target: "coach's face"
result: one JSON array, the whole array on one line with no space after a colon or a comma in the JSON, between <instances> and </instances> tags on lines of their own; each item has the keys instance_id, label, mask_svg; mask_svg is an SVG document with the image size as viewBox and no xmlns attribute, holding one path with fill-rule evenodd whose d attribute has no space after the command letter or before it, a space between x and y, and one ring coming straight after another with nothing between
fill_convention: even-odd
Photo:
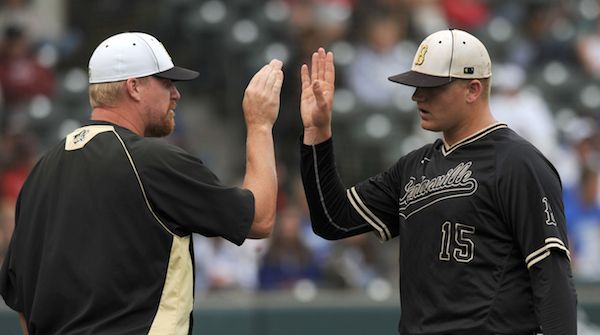
<instances>
[{"instance_id":1,"label":"coach's face","mask_svg":"<svg viewBox=\"0 0 600 335\"><path fill-rule=\"evenodd\" d=\"M169 135L173 130L175 126L174 115L174 110L178 101L181 97L179 92L171 80L153 76L149 76L146 85L147 85L145 93L145 110L146 126L144 136L151 137L163 137Z\"/></svg>"},{"instance_id":2,"label":"coach's face","mask_svg":"<svg viewBox=\"0 0 600 335\"><path fill-rule=\"evenodd\" d=\"M465 107L466 86L463 80L455 80L445 85L437 87L417 87L411 99L416 102L421 120L421 127L427 130L434 131L441 131L445 133L450 133L459 131L460 129L468 119L468 114Z\"/></svg>"}]
</instances>

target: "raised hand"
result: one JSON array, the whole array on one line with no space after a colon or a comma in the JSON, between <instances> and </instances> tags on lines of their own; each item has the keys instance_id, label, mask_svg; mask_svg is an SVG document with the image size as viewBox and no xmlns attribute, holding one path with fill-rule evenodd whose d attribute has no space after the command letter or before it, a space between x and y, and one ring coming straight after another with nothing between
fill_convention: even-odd
<instances>
[{"instance_id":1,"label":"raised hand","mask_svg":"<svg viewBox=\"0 0 600 335\"><path fill-rule=\"evenodd\" d=\"M247 127L262 126L272 127L278 116L280 104L280 95L283 79L282 62L278 60L274 59L257 72L250 81L245 91L242 104Z\"/></svg>"},{"instance_id":2,"label":"raised hand","mask_svg":"<svg viewBox=\"0 0 600 335\"><path fill-rule=\"evenodd\" d=\"M323 142L331 137L331 122L333 102L335 87L335 70L332 52L325 52L324 48L320 48L312 54L310 73L307 65L303 64L301 68L301 80L302 84L301 103L300 110L304 128L304 144L315 144Z\"/></svg>"},{"instance_id":3,"label":"raised hand","mask_svg":"<svg viewBox=\"0 0 600 335\"><path fill-rule=\"evenodd\" d=\"M251 191L254 196L255 212L252 225L248 234L248 238L264 238L270 235L275 221L278 185L272 131L272 127L278 116L280 104L280 95L283 79L282 62L278 60L273 60L255 74L246 88L242 104L247 127L246 150L246 172L244 178L243 187Z\"/></svg>"}]
</instances>

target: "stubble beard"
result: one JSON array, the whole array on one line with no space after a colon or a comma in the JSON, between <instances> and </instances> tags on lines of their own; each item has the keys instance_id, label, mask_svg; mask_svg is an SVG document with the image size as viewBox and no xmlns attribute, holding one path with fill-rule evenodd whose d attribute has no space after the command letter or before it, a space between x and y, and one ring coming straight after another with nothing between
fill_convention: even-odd
<instances>
[{"instance_id":1,"label":"stubble beard","mask_svg":"<svg viewBox=\"0 0 600 335\"><path fill-rule=\"evenodd\" d=\"M145 134L146 137L164 137L170 135L174 129L175 126L174 113L173 111L169 111L164 117L151 124L146 127Z\"/></svg>"}]
</instances>

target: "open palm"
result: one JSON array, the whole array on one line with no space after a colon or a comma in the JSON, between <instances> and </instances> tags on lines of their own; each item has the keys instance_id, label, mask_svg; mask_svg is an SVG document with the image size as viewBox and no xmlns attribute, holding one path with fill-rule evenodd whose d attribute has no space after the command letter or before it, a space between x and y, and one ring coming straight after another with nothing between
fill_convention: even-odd
<instances>
[{"instance_id":1,"label":"open palm","mask_svg":"<svg viewBox=\"0 0 600 335\"><path fill-rule=\"evenodd\" d=\"M304 64L301 69L301 79L302 83L301 104L300 109L304 127L305 139L311 136L310 142L320 142L331 136L331 120L334 92L335 70L333 62L333 53L329 52L327 54L323 48L319 48L317 52L313 53L311 62L310 75L308 66Z\"/></svg>"}]
</instances>

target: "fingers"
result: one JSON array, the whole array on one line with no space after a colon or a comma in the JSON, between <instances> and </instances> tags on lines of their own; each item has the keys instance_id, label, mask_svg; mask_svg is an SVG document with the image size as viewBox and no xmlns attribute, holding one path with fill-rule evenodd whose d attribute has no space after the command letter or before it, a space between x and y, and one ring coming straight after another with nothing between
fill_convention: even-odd
<instances>
[{"instance_id":1,"label":"fingers","mask_svg":"<svg viewBox=\"0 0 600 335\"><path fill-rule=\"evenodd\" d=\"M272 60L268 65L269 70L266 74L266 78L264 83L264 87L268 89L272 88L272 87L274 83L277 72L281 69L277 69L277 65L279 65L276 60Z\"/></svg>"},{"instance_id":2,"label":"fingers","mask_svg":"<svg viewBox=\"0 0 600 335\"><path fill-rule=\"evenodd\" d=\"M281 90L282 85L283 81L282 62L276 59L275 59L270 62L270 65L272 69L267 80L267 86L271 85L271 89L274 93L278 94Z\"/></svg>"},{"instance_id":3,"label":"fingers","mask_svg":"<svg viewBox=\"0 0 600 335\"><path fill-rule=\"evenodd\" d=\"M310 81L319 80L325 81L333 84L335 77L335 72L333 54L331 51L326 53L324 48L320 47L317 51L312 54L311 61L310 76L308 76L308 68L306 69L306 73L304 73L304 65L301 71L303 86L303 88L307 87L303 84L312 82Z\"/></svg>"},{"instance_id":4,"label":"fingers","mask_svg":"<svg viewBox=\"0 0 600 335\"><path fill-rule=\"evenodd\" d=\"M270 64L266 64L268 65L263 66L251 79L248 85L248 88L260 88L264 87L266 79L266 77L270 71Z\"/></svg>"},{"instance_id":5,"label":"fingers","mask_svg":"<svg viewBox=\"0 0 600 335\"><path fill-rule=\"evenodd\" d=\"M318 51L318 62L317 75L316 79L321 80L325 80L325 72L326 56L325 51L323 48L319 48Z\"/></svg>"},{"instance_id":6,"label":"fingers","mask_svg":"<svg viewBox=\"0 0 600 335\"><path fill-rule=\"evenodd\" d=\"M333 54L332 52L328 52L326 56L325 63L325 69L324 80L328 82L333 84L335 80L335 70Z\"/></svg>"},{"instance_id":7,"label":"fingers","mask_svg":"<svg viewBox=\"0 0 600 335\"><path fill-rule=\"evenodd\" d=\"M269 65L278 70L281 70L283 65L282 61L281 61L277 59L274 59L270 61Z\"/></svg>"},{"instance_id":8,"label":"fingers","mask_svg":"<svg viewBox=\"0 0 600 335\"><path fill-rule=\"evenodd\" d=\"M311 83L308 67L306 64L303 64L301 68L301 78L302 90L304 90L309 87L310 87Z\"/></svg>"},{"instance_id":9,"label":"fingers","mask_svg":"<svg viewBox=\"0 0 600 335\"><path fill-rule=\"evenodd\" d=\"M266 76L265 84L264 88L266 92L270 91L274 94L279 94L283 81L282 62L274 58L268 65L269 71Z\"/></svg>"},{"instance_id":10,"label":"fingers","mask_svg":"<svg viewBox=\"0 0 600 335\"><path fill-rule=\"evenodd\" d=\"M323 48L319 48L317 51L312 54L311 65L311 80L324 80L325 66L325 62L324 60L325 56L325 52Z\"/></svg>"},{"instance_id":11,"label":"fingers","mask_svg":"<svg viewBox=\"0 0 600 335\"><path fill-rule=\"evenodd\" d=\"M282 69L283 63L276 59L272 59L270 63L264 66L254 75L244 93L242 104L245 119L248 127L261 126L267 125L272 126L276 119L279 111L280 101L280 94L283 82L283 73Z\"/></svg>"},{"instance_id":12,"label":"fingers","mask_svg":"<svg viewBox=\"0 0 600 335\"><path fill-rule=\"evenodd\" d=\"M283 65L281 61L276 59L272 59L270 63L263 66L253 77L248 85L248 86L259 90L268 89L273 89L276 84L281 87L283 79L283 74L281 70Z\"/></svg>"},{"instance_id":13,"label":"fingers","mask_svg":"<svg viewBox=\"0 0 600 335\"><path fill-rule=\"evenodd\" d=\"M325 95L318 80L317 80L313 82L312 86L316 101L318 106L320 110L326 110L327 108L327 102L325 98Z\"/></svg>"}]
</instances>

